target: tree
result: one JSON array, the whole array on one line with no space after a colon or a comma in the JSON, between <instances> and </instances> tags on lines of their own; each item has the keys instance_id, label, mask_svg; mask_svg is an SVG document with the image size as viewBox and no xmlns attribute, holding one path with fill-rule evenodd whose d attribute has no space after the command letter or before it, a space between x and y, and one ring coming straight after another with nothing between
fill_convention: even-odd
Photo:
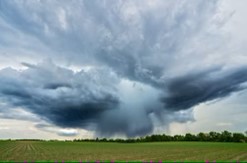
<instances>
[{"instance_id":1,"label":"tree","mask_svg":"<svg viewBox=\"0 0 247 163\"><path fill-rule=\"evenodd\" d=\"M213 131L209 132L209 140L212 141L220 141L220 138L221 134Z\"/></svg>"},{"instance_id":2,"label":"tree","mask_svg":"<svg viewBox=\"0 0 247 163\"><path fill-rule=\"evenodd\" d=\"M195 135L188 133L186 133L184 140L187 141L196 141L197 139Z\"/></svg>"},{"instance_id":3,"label":"tree","mask_svg":"<svg viewBox=\"0 0 247 163\"><path fill-rule=\"evenodd\" d=\"M208 134L206 134L201 132L197 135L197 139L200 141L208 141L209 139L209 138Z\"/></svg>"},{"instance_id":4,"label":"tree","mask_svg":"<svg viewBox=\"0 0 247 163\"><path fill-rule=\"evenodd\" d=\"M224 142L230 142L232 139L232 134L231 133L227 131L223 131L221 134L220 140Z\"/></svg>"},{"instance_id":5,"label":"tree","mask_svg":"<svg viewBox=\"0 0 247 163\"><path fill-rule=\"evenodd\" d=\"M245 142L245 138L244 134L240 133L233 133L232 141L233 140L235 142Z\"/></svg>"},{"instance_id":6,"label":"tree","mask_svg":"<svg viewBox=\"0 0 247 163\"><path fill-rule=\"evenodd\" d=\"M184 136L182 135L175 135L173 138L173 140L178 141L184 141Z\"/></svg>"},{"instance_id":7,"label":"tree","mask_svg":"<svg viewBox=\"0 0 247 163\"><path fill-rule=\"evenodd\" d=\"M99 141L106 142L107 142L107 139L105 138L104 138Z\"/></svg>"}]
</instances>

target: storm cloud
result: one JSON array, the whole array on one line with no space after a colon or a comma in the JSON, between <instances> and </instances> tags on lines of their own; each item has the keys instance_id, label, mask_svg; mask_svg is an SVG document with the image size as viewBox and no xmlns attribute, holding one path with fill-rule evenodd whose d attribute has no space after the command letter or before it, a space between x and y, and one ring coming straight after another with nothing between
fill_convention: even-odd
<instances>
[{"instance_id":1,"label":"storm cloud","mask_svg":"<svg viewBox=\"0 0 247 163\"><path fill-rule=\"evenodd\" d=\"M44 62L21 71L14 70L10 68L0 70L1 84L0 90L1 100L8 104L9 108L5 107L5 113L7 108L9 111L11 107L20 107L38 116L42 119L55 125L65 128L81 128L96 131L99 135L106 136L111 136L116 134L125 135L129 137L140 135L145 135L152 132L155 125L151 116L152 114L161 121L164 120L164 124L174 121L182 122L194 119L184 113L179 113L180 110L186 110L201 103L227 96L234 92L244 89L241 84L247 81L247 68L243 67L228 71L218 70L210 71L173 78L165 81L167 84L161 85L160 89L151 85L150 86L136 82L134 84L130 81L124 82L112 71L106 68L75 72L71 70L56 66L50 61L44 61ZM57 132L65 137L67 133ZM123 89L131 89L130 91ZM191 114L189 110L187 114ZM4 118L8 118L7 114Z\"/></svg>"},{"instance_id":2,"label":"storm cloud","mask_svg":"<svg viewBox=\"0 0 247 163\"><path fill-rule=\"evenodd\" d=\"M247 81L247 67L242 67L234 70L231 70L225 73L227 74L216 72L218 71L212 71L194 74L190 74L172 79L168 82L166 90L167 90L167 97L164 97L161 99L167 109L176 110L182 110L190 108L200 103L228 96L232 93L245 89L245 87L240 85Z\"/></svg>"},{"instance_id":3,"label":"storm cloud","mask_svg":"<svg viewBox=\"0 0 247 163\"><path fill-rule=\"evenodd\" d=\"M193 108L200 104L228 97L245 89L245 84L247 80L247 62L246 55L231 49L242 49L238 45L238 40L231 41L232 35L224 26L231 20L235 12L222 10L222 1L218 0L207 1L201 0L182 1L178 0L168 1L158 0L154 1L130 0L123 1L119 0L94 1L88 0L54 1L36 1L8 0L0 2L0 29L1 33L0 44L0 117L7 118L25 119L30 113L29 121L36 121L41 120L61 128L57 133L62 136L74 136L78 134L73 128L85 129L94 132L99 136L122 136L133 137L153 133L158 124L165 127L174 122L184 123L188 121L193 121ZM14 114L15 110L23 113L23 117ZM36 124L37 129L45 128Z\"/></svg>"},{"instance_id":4,"label":"storm cloud","mask_svg":"<svg viewBox=\"0 0 247 163\"><path fill-rule=\"evenodd\" d=\"M50 62L38 66L19 72L10 68L6 69L0 71L1 81L0 80L1 85L0 92L2 100L7 102L15 107L22 107L28 109L32 112L41 116L57 125L65 127L82 127L88 126L99 118L100 115L107 110L117 109L119 102L118 98L114 92L114 84L118 82L114 77L106 76L103 71L108 71L106 70L101 70L90 73L91 71L87 72L81 71L75 74L73 71L57 67Z\"/></svg>"}]
</instances>

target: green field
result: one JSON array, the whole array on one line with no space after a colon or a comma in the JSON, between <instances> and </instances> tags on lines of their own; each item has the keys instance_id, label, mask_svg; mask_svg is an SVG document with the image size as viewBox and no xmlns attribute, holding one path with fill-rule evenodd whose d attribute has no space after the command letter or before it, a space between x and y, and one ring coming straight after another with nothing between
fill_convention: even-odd
<instances>
[{"instance_id":1,"label":"green field","mask_svg":"<svg viewBox=\"0 0 247 163\"><path fill-rule=\"evenodd\" d=\"M161 160L186 161L204 161L202 160L217 161L221 160L230 161L247 161L247 143L219 143L211 142L213 143L205 142L171 142L137 143L118 143L96 142L50 142L28 141L0 141L0 161L31 161L36 160L43 161L47 160L54 161L91 161L100 160L104 161L111 160L115 160L123 161L128 160L151 161L149 160L157 161Z\"/></svg>"}]
</instances>

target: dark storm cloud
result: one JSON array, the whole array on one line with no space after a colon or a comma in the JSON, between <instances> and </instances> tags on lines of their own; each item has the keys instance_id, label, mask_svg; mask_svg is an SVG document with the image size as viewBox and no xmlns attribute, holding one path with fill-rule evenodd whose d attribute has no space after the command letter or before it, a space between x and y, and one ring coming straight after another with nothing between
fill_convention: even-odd
<instances>
[{"instance_id":1,"label":"dark storm cloud","mask_svg":"<svg viewBox=\"0 0 247 163\"><path fill-rule=\"evenodd\" d=\"M73 101L68 101L68 103L60 101L59 100L60 104L55 103L57 104L55 106L51 103L46 112L40 111L42 112L38 112L38 114L47 118L51 121L55 123L56 125L64 127L81 127L86 128L95 123L96 125L98 122L98 120L104 112L108 110L117 109L118 105L118 100L114 97L108 96L106 94L106 97L98 99L97 98L89 97L93 99L88 99L88 101L82 102L80 102L76 104L73 103ZM47 104L45 104L43 107L47 106Z\"/></svg>"},{"instance_id":2,"label":"dark storm cloud","mask_svg":"<svg viewBox=\"0 0 247 163\"><path fill-rule=\"evenodd\" d=\"M162 98L162 102L164 103L166 109L173 110L182 110L190 108L198 104L212 100L228 96L232 93L244 89L241 84L247 81L247 67L243 67L224 73L217 73L217 71L208 71L201 73L194 74L190 74L173 79L170 81L168 81L167 88L167 97Z\"/></svg>"},{"instance_id":3,"label":"dark storm cloud","mask_svg":"<svg viewBox=\"0 0 247 163\"><path fill-rule=\"evenodd\" d=\"M6 76L5 70L0 71L1 82L0 93L1 100L9 105L8 112L11 110L11 107L20 107L35 114L44 120L64 128L71 127L82 128L92 130L97 129L97 133L100 135L109 136L119 134L130 136L144 135L153 131L153 125L144 106L121 106L122 99L119 99L121 92L117 94L114 86L118 83L118 79L115 79L114 75L104 74L103 70L100 71L80 72L74 74L73 72L67 73L68 70L57 67L50 63L42 63L44 64L37 65L35 69L30 68L17 73L18 74L18 80L13 80L14 76L8 72ZM43 86L54 82L55 80L69 83L70 87L66 87L62 86L55 89L46 89L48 88ZM42 73L44 76L44 72L50 77L49 80L42 80L38 78ZM38 125L37 128L42 128L47 127ZM152 104L152 100L146 102ZM72 78L72 81L67 80Z\"/></svg>"},{"instance_id":4,"label":"dark storm cloud","mask_svg":"<svg viewBox=\"0 0 247 163\"><path fill-rule=\"evenodd\" d=\"M42 119L61 127L75 127L95 130L97 134L109 136L117 134L132 136L144 135L152 132L156 126L152 119L157 118L165 122L161 125L167 125L172 121L183 122L193 119L190 108L198 104L227 96L234 92L241 90L240 85L246 81L246 68L222 70L213 68L230 64L231 59L227 54L226 49L228 40L220 29L223 23L219 19L226 19L220 12L218 0L207 1L199 0L182 1L178 0L168 1L118 0L96 1L86 0L80 1L76 0L66 1L30 1L26 0L10 1L0 1L0 51L6 51L8 55L0 55L0 59L15 60L27 69L19 71L9 68L0 70L0 101L10 106L4 108L9 110L13 107L19 107L37 115ZM40 64L29 64L29 59L33 63L37 63L49 57L55 64L48 60ZM73 66L86 69L76 72L71 70Z\"/></svg>"},{"instance_id":5,"label":"dark storm cloud","mask_svg":"<svg viewBox=\"0 0 247 163\"><path fill-rule=\"evenodd\" d=\"M7 113L13 110L12 108L18 107L36 115L41 119L48 122L64 128L81 128L91 130L95 130L100 135L110 136L112 135L119 134L129 136L145 135L153 131L153 123L148 115L150 111L149 106L147 108L146 104L154 106L155 103L152 98L146 100L146 102L142 102L136 103L136 99L129 99L128 96L124 99L121 91L125 91L129 86L133 87L133 84L129 82L129 85L125 85L118 87L121 81L115 73L111 69L105 68L93 68L86 71L82 70L78 72L74 72L71 70L54 65L49 59L37 65L28 66L27 69L19 71L9 68L0 71L0 100L8 105L7 112L4 112L6 118L11 116ZM71 134L66 132L64 134L59 132L58 135L68 136ZM40 129L47 128L46 126L35 126ZM139 94L136 94L142 96L143 90L139 90ZM134 103L130 105L127 103ZM138 86L134 86L138 89Z\"/></svg>"},{"instance_id":6,"label":"dark storm cloud","mask_svg":"<svg viewBox=\"0 0 247 163\"><path fill-rule=\"evenodd\" d=\"M71 70L69 70L57 67L51 63L46 63L43 65L37 65L34 69L30 68L21 72L9 73L6 74L6 70L1 70L0 73L1 80L0 81L0 96L3 101L15 107L21 107L56 125L63 127L78 127L87 128L93 124L97 124L97 120L105 111L117 109L119 104L119 99L115 95L113 87L114 87L114 78L104 76L104 70L95 71L92 75L83 71L74 74ZM50 77L43 80L42 74ZM107 80L110 83L103 85ZM99 77L99 79L92 79L95 77ZM13 75L17 73L18 77ZM53 82L57 80L57 83ZM101 75L96 73L101 73Z\"/></svg>"},{"instance_id":7,"label":"dark storm cloud","mask_svg":"<svg viewBox=\"0 0 247 163\"><path fill-rule=\"evenodd\" d=\"M122 91L134 86L129 80L127 85L120 85L121 81L112 70L105 68L92 68L91 70L75 72L68 69L56 66L51 61L47 60L37 65L30 66L26 69L21 71L14 70L10 68L4 69L0 71L0 100L8 105L8 112L13 108L18 107L34 114L38 116L40 119L63 128L81 128L91 130L96 130L96 133L102 136L111 136L116 134L125 135L129 137L140 135L145 135L152 132L154 127L149 116L150 108L155 107L157 102L156 97L152 97L152 93L149 98L143 95L144 90L138 88L140 84L136 84L134 94L138 90L137 94L130 99L128 94L125 98ZM157 91L150 87L153 92L147 90L146 93L151 93ZM37 128L47 128L47 127L38 125ZM142 102L142 98L146 98L145 102ZM5 112L5 117L9 117ZM60 135L66 136L67 133ZM140 97L139 100L136 96ZM127 91L126 93L131 93Z\"/></svg>"}]
</instances>

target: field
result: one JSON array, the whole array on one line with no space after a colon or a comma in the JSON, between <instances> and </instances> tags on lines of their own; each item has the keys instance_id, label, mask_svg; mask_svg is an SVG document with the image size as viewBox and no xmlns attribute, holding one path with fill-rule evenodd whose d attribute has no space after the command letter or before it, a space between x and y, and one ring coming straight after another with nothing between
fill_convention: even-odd
<instances>
[{"instance_id":1,"label":"field","mask_svg":"<svg viewBox=\"0 0 247 163\"><path fill-rule=\"evenodd\" d=\"M247 143L219 143L211 142L213 143L205 142L171 142L137 143L118 143L96 142L49 142L27 141L0 141L0 161L35 161L46 161L44 160L57 161L88 161L103 160L101 161L114 160L124 161L126 160L155 161L164 160L189 161L207 160L212 161L216 160L235 161L237 160L242 161L247 161Z\"/></svg>"}]
</instances>

